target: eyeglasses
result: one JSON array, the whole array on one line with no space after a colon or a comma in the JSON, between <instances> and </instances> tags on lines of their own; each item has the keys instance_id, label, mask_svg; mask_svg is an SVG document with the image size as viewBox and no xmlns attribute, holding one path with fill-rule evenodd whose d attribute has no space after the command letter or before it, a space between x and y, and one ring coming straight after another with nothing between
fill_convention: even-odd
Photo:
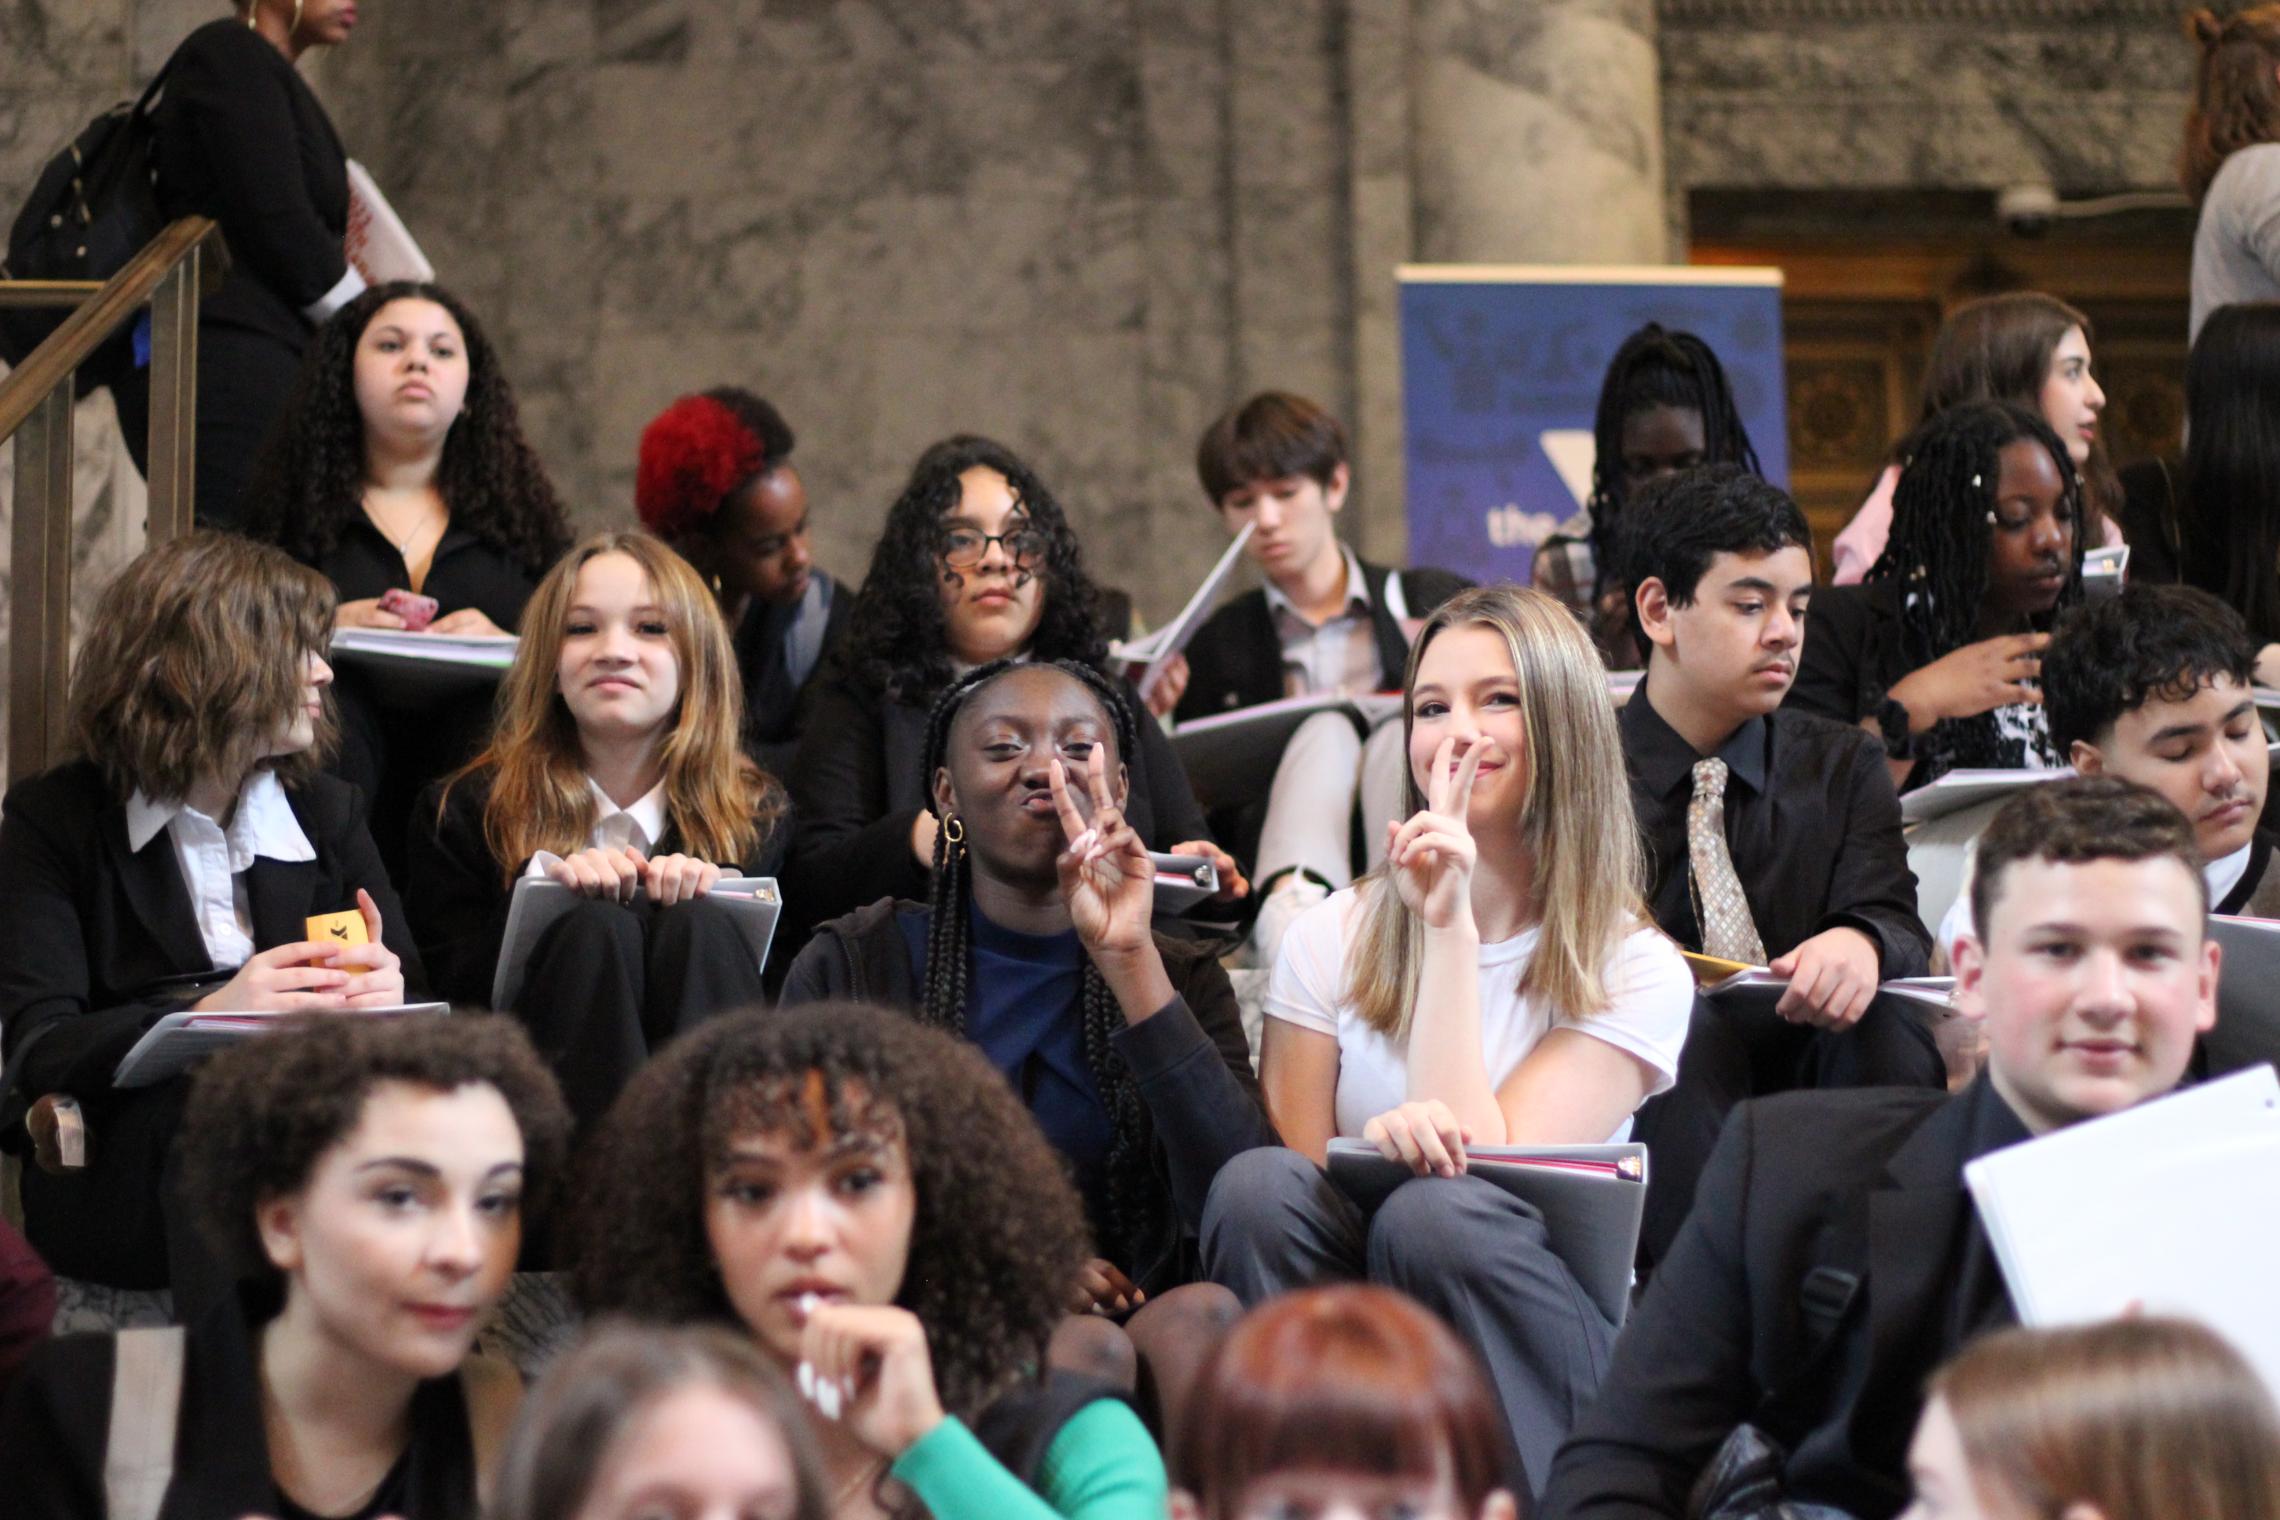
<instances>
[{"instance_id":1,"label":"eyeglasses","mask_svg":"<svg viewBox=\"0 0 2280 1520\"><path fill-rule=\"evenodd\" d=\"M985 534L973 529L957 528L945 531L940 540L940 555L946 566L955 569L969 569L981 563L992 543L1000 544L1015 569L1031 569L1044 555L1048 546L1045 534L1025 527L1005 534Z\"/></svg>"}]
</instances>

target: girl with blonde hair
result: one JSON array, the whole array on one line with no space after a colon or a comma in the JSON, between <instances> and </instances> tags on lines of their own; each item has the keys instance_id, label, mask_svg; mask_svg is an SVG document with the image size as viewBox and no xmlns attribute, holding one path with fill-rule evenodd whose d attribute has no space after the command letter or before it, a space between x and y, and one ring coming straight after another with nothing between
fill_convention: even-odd
<instances>
[{"instance_id":1,"label":"girl with blonde hair","mask_svg":"<svg viewBox=\"0 0 2280 1520\"><path fill-rule=\"evenodd\" d=\"M2269 1391L2236 1350L2198 1322L2157 1319L2126 1319L2066 1329L2003 1331L1976 1342L1935 1375L1908 1459L1916 1496L1907 1519L1995 1520L2164 1520L2184 1516L2261 1520L2280 1518L2280 1426Z\"/></svg>"},{"instance_id":2,"label":"girl with blonde hair","mask_svg":"<svg viewBox=\"0 0 2280 1520\"><path fill-rule=\"evenodd\" d=\"M1692 1005L1692 981L1675 947L1652 927L1640 900L1641 853L1604 672L1588 636L1561 604L1536 591L1500 585L1461 593L1428 618L1413 648L1404 692L1413 815L1391 829L1387 864L1293 924L1269 984L1260 1077L1271 1119L1288 1148L1246 1152L1220 1171L1204 1210L1203 1249L1209 1274L1249 1303L1324 1278L1365 1276L1406 1290L1448 1319L1486 1357L1524 1468L1539 1486L1574 1410L1594 1389L1615 1329L1546 1246L1541 1218L1506 1192L1466 1173L1468 1145L1597 1143L1626 1137L1637 1105L1672 1084ZM1333 1136L1360 1136L1416 1174L1368 1217L1330 1184L1322 1167Z\"/></svg>"},{"instance_id":3,"label":"girl with blonde hair","mask_svg":"<svg viewBox=\"0 0 2280 1520\"><path fill-rule=\"evenodd\" d=\"M470 765L425 792L414 814L409 866L415 931L442 993L457 1001L488 1004L515 882L538 876L569 886L585 900L535 942L515 1010L557 1070L580 1123L595 1120L651 1048L709 1014L762 1001L760 974L728 914L705 898L723 874L773 876L784 850L783 790L741 752L741 684L716 602L685 560L648 534L619 532L588 536L545 576L530 600L515 663L500 687L495 735Z\"/></svg>"}]
</instances>

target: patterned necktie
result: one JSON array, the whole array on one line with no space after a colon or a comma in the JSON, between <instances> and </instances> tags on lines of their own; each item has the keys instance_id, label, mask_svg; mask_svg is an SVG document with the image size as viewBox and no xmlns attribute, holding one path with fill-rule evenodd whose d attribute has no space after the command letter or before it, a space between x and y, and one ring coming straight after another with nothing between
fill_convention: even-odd
<instances>
[{"instance_id":1,"label":"patterned necktie","mask_svg":"<svg viewBox=\"0 0 2280 1520\"><path fill-rule=\"evenodd\" d=\"M1688 849L1705 954L1760 966L1766 962L1765 951L1737 876L1726 841L1723 802L1729 771L1725 761L1712 758L1698 761L1693 768L1694 789L1687 816Z\"/></svg>"}]
</instances>

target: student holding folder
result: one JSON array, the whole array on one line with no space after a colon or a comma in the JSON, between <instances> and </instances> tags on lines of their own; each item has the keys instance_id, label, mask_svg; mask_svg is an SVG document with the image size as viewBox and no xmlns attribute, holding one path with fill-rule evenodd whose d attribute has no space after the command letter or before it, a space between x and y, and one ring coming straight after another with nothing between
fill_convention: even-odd
<instances>
[{"instance_id":1,"label":"student holding folder","mask_svg":"<svg viewBox=\"0 0 2280 1520\"><path fill-rule=\"evenodd\" d=\"M1893 1516L1908 1502L1904 1451L1931 1372L1970 1339L2018 1318L1996 1259L1964 1188L1963 1167L1977 1156L2168 1093L2185 1073L2197 1034L2214 1026L2219 952L2205 934L2206 896L2191 824L2165 799L2115 778L2068 779L2024 791L2001 809L1981 840L1975 894L1980 937L1963 941L1957 963L1959 1009L1987 1026L1988 1067L1963 1093L1887 1089L1787 1094L1742 1104L1729 1120L1680 1236L1630 1319L1599 1394L1558 1456L1541 1516L1713 1514L1729 1493L1695 1493L1701 1475L1752 1440L1771 1443L1772 1495L1753 1495L1752 1506L1825 1505L1859 1517Z\"/></svg>"},{"instance_id":2,"label":"student holding folder","mask_svg":"<svg viewBox=\"0 0 2280 1520\"><path fill-rule=\"evenodd\" d=\"M1206 1267L1248 1303L1318 1280L1367 1276L1419 1297L1483 1352L1530 1485L1539 1488L1576 1408L1594 1389L1616 1327L1547 1245L1543 1220L1510 1193L1465 1171L1467 1145L1595 1144L1625 1138L1639 1103L1672 1084L1693 1001L1692 981L1675 947L1648 921L1637 890L1639 848L1601 662L1574 616L1542 593L1504 585L1462 592L1426 620L1410 660L1404 730L1419 810L1392 831L1386 867L1317 906L1291 928L1268 989L1261 1078L1270 1116L1287 1147L1237 1155L1215 1180L1202 1220ZM1322 1165L1335 1136L1366 1138L1416 1172L1368 1217L1330 1182Z\"/></svg>"}]
</instances>

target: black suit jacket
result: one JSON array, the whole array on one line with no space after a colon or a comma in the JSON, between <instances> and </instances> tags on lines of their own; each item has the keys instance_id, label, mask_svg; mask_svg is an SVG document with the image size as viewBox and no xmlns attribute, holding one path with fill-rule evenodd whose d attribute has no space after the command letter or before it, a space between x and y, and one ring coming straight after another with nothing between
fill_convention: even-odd
<instances>
[{"instance_id":1,"label":"black suit jacket","mask_svg":"<svg viewBox=\"0 0 2280 1520\"><path fill-rule=\"evenodd\" d=\"M265 332L300 350L312 328L302 309L329 293L347 271L343 246L349 207L345 152L332 124L306 82L275 47L235 19L201 25L178 46L154 117L159 203L169 219L197 213L217 219L230 250L231 269L222 286L202 303L202 320Z\"/></svg>"},{"instance_id":2,"label":"black suit jacket","mask_svg":"<svg viewBox=\"0 0 2280 1520\"><path fill-rule=\"evenodd\" d=\"M1282 699L1286 696L1281 644L1263 588L1253 588L1220 607L1194 635L1187 648L1191 679L1174 713L1180 721ZM1472 582L1449 572L1430 568L1396 571L1361 561L1379 654L1383 690L1397 689L1406 673L1409 636L1387 607L1386 588L1389 576L1398 574L1410 617L1422 618Z\"/></svg>"},{"instance_id":3,"label":"black suit jacket","mask_svg":"<svg viewBox=\"0 0 2280 1520\"><path fill-rule=\"evenodd\" d=\"M114 1067L149 1027L212 988L186 989L180 979L214 972L168 834L162 830L137 851L128 849L125 801L113 795L93 764L80 759L11 787L0 815L0 1026L4 1026L9 1091L0 1097L0 1144L23 1145L23 1106L47 1093L70 1093L86 1111L91 1138L89 1169L70 1177L25 1174L26 1233L57 1270L130 1286L164 1274L162 1263L135 1260L153 1237L159 1171L173 1132L170 1121L144 1119L180 1099L180 1080L124 1091L110 1085ZM286 794L317 855L309 863L257 858L245 875L256 950L304 940L306 917L353 908L358 887L370 891L383 917L383 940L401 957L408 997L427 985L409 926L367 831L360 794L345 782L320 774Z\"/></svg>"},{"instance_id":4,"label":"black suit jacket","mask_svg":"<svg viewBox=\"0 0 2280 1520\"><path fill-rule=\"evenodd\" d=\"M1788 1450L1787 1495L1880 1520L1907 1504L1904 1457L1929 1374L1974 1335L2016 1318L1962 1183L1963 1164L2026 1135L1985 1076L1959 1096L1909 1089L1798 1092L1746 1103L1735 1109L1700 1185L1696 1206L1618 1341L1609 1374L1555 1460L1539 1519L1683 1516L1698 1475L1729 1432L1755 1422Z\"/></svg>"},{"instance_id":5,"label":"black suit jacket","mask_svg":"<svg viewBox=\"0 0 2280 1520\"><path fill-rule=\"evenodd\" d=\"M415 803L407 831L407 891L411 904L411 928L438 995L456 1004L489 1007L513 887L505 874L510 865L518 875L528 862L499 863L492 855L483 833L483 814L491 793L491 774L486 770L452 785L440 780L425 789ZM789 818L781 818L759 838L751 859L743 862L716 862L747 876L778 876L790 834ZM670 818L652 853L659 855L684 852Z\"/></svg>"}]
</instances>

